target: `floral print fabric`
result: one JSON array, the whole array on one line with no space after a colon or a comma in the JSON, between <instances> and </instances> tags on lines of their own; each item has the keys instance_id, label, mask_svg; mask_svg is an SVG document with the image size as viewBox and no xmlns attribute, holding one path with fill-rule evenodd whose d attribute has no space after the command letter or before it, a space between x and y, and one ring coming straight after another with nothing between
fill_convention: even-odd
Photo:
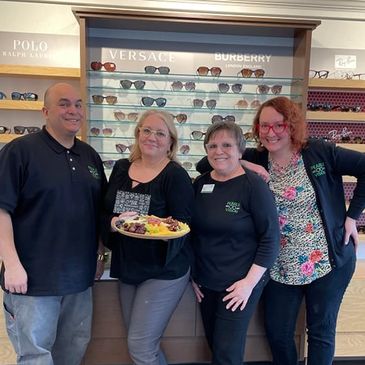
<instances>
[{"instance_id":1,"label":"floral print fabric","mask_svg":"<svg viewBox=\"0 0 365 365\"><path fill-rule=\"evenodd\" d=\"M329 260L328 248L323 226L317 205L314 191L305 169L301 154L294 154L287 168L277 168L274 162L269 159L270 188L274 195L278 209L281 234L279 256L270 272L271 278L278 282L291 285L300 285L307 284L325 275L332 270Z\"/></svg>"}]
</instances>

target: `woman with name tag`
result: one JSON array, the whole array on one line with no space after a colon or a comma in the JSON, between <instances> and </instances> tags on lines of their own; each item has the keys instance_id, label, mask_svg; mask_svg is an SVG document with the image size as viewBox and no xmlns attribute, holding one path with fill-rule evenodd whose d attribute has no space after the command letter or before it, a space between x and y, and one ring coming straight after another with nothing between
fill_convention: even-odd
<instances>
[{"instance_id":1,"label":"woman with name tag","mask_svg":"<svg viewBox=\"0 0 365 365\"><path fill-rule=\"evenodd\" d=\"M194 182L195 200L192 223L192 235L191 239L195 260L193 268L193 288L200 306L206 337L212 353L212 365L242 365L247 327L269 277L267 271L273 264L279 251L279 225L274 199L267 185L259 176L241 166L240 159L245 148L245 141L240 127L233 122L221 121L211 125L205 134L204 145L208 158L213 170L198 177Z\"/></svg>"},{"instance_id":2,"label":"woman with name tag","mask_svg":"<svg viewBox=\"0 0 365 365\"><path fill-rule=\"evenodd\" d=\"M130 215L153 215L163 218L170 216L185 223L190 223L193 192L191 181L185 169L176 161L177 142L177 133L171 114L160 110L150 110L142 114L135 128L135 140L129 157L116 162L111 174L105 199L105 243L112 251L110 276L120 280L120 297L124 321L126 326L129 353L135 365L168 365L160 346L161 338L171 316L184 292L190 276L189 256L185 246L186 236L180 238L165 240L160 239L150 240L125 236L115 231L115 222Z\"/></svg>"},{"instance_id":3,"label":"woman with name tag","mask_svg":"<svg viewBox=\"0 0 365 365\"><path fill-rule=\"evenodd\" d=\"M342 298L354 272L356 259L356 247L359 241L356 222L365 207L365 157L362 153L338 147L333 143L307 138L307 126L302 112L297 104L285 97L277 97L263 102L254 119L252 131L257 143L257 148L247 149L242 158L261 166L248 165L262 175L267 174L270 189L274 194L279 215L281 235L279 256L270 272L271 279L264 290L265 325L272 352L274 365L294 365L298 363L297 351L294 336L299 309L305 298L306 323L308 343L308 365L332 365L335 348L336 322ZM342 176L349 175L358 178L349 207L346 209ZM207 161L200 160L198 168L199 171L208 169Z\"/></svg>"}]
</instances>

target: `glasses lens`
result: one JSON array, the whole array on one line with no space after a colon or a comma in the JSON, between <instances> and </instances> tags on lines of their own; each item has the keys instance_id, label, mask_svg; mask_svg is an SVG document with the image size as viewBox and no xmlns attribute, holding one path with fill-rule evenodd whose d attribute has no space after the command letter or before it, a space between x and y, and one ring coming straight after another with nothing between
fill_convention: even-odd
<instances>
[{"instance_id":1,"label":"glasses lens","mask_svg":"<svg viewBox=\"0 0 365 365\"><path fill-rule=\"evenodd\" d=\"M318 73L318 77L321 78L327 78L329 73L329 71L325 70L321 70L316 73Z\"/></svg>"},{"instance_id":2,"label":"glasses lens","mask_svg":"<svg viewBox=\"0 0 365 365\"><path fill-rule=\"evenodd\" d=\"M159 98L155 99L155 101L158 107L164 107L166 105L167 99L165 98Z\"/></svg>"},{"instance_id":3,"label":"glasses lens","mask_svg":"<svg viewBox=\"0 0 365 365\"><path fill-rule=\"evenodd\" d=\"M178 91L182 90L183 86L183 83L180 81L174 81L171 85L172 90L174 91Z\"/></svg>"},{"instance_id":4,"label":"glasses lens","mask_svg":"<svg viewBox=\"0 0 365 365\"><path fill-rule=\"evenodd\" d=\"M116 67L116 64L112 62L105 62L107 63L103 63L105 64L103 65L105 69L109 72L111 72L115 71Z\"/></svg>"},{"instance_id":5,"label":"glasses lens","mask_svg":"<svg viewBox=\"0 0 365 365\"><path fill-rule=\"evenodd\" d=\"M256 109L260 107L261 103L259 100L253 100L250 105L251 108Z\"/></svg>"},{"instance_id":6,"label":"glasses lens","mask_svg":"<svg viewBox=\"0 0 365 365\"><path fill-rule=\"evenodd\" d=\"M111 128L103 128L103 129L102 131L104 136L112 136L113 134L113 129Z\"/></svg>"},{"instance_id":7,"label":"glasses lens","mask_svg":"<svg viewBox=\"0 0 365 365\"><path fill-rule=\"evenodd\" d=\"M210 71L211 71L212 76L218 76L220 75L222 71L221 68L217 67L212 67Z\"/></svg>"},{"instance_id":8,"label":"glasses lens","mask_svg":"<svg viewBox=\"0 0 365 365\"><path fill-rule=\"evenodd\" d=\"M276 95L280 94L282 90L282 85L273 85L271 88L272 93Z\"/></svg>"},{"instance_id":9,"label":"glasses lens","mask_svg":"<svg viewBox=\"0 0 365 365\"><path fill-rule=\"evenodd\" d=\"M152 105L154 102L156 100L150 97L142 97L141 101L144 106L152 106Z\"/></svg>"},{"instance_id":10,"label":"glasses lens","mask_svg":"<svg viewBox=\"0 0 365 365\"><path fill-rule=\"evenodd\" d=\"M259 94L268 94L268 93L270 89L271 88L267 85L258 85L257 88Z\"/></svg>"},{"instance_id":11,"label":"glasses lens","mask_svg":"<svg viewBox=\"0 0 365 365\"><path fill-rule=\"evenodd\" d=\"M239 108L244 109L248 108L249 104L247 100L243 99L241 100L240 100L236 103L236 107Z\"/></svg>"},{"instance_id":12,"label":"glasses lens","mask_svg":"<svg viewBox=\"0 0 365 365\"><path fill-rule=\"evenodd\" d=\"M200 66L197 70L198 75L201 76L206 76L208 74L209 70L209 68L205 66Z\"/></svg>"},{"instance_id":13,"label":"glasses lens","mask_svg":"<svg viewBox=\"0 0 365 365\"><path fill-rule=\"evenodd\" d=\"M190 150L190 149L189 145L182 145L180 148L180 152L183 154L188 154Z\"/></svg>"},{"instance_id":14,"label":"glasses lens","mask_svg":"<svg viewBox=\"0 0 365 365\"><path fill-rule=\"evenodd\" d=\"M170 71L169 67L164 66L160 66L158 69L160 74L169 74Z\"/></svg>"},{"instance_id":15,"label":"glasses lens","mask_svg":"<svg viewBox=\"0 0 365 365\"><path fill-rule=\"evenodd\" d=\"M223 119L227 122L235 122L235 117L232 115L228 115Z\"/></svg>"},{"instance_id":16,"label":"glasses lens","mask_svg":"<svg viewBox=\"0 0 365 365\"><path fill-rule=\"evenodd\" d=\"M104 167L108 169L112 169L114 166L116 161L114 160L107 160L103 161L103 163Z\"/></svg>"},{"instance_id":17,"label":"glasses lens","mask_svg":"<svg viewBox=\"0 0 365 365\"><path fill-rule=\"evenodd\" d=\"M197 85L193 82L186 82L185 84L185 88L187 91L191 91L195 90L196 86Z\"/></svg>"},{"instance_id":18,"label":"glasses lens","mask_svg":"<svg viewBox=\"0 0 365 365\"><path fill-rule=\"evenodd\" d=\"M100 133L100 129L95 127L94 127L90 129L90 134L93 136L98 136Z\"/></svg>"},{"instance_id":19,"label":"glasses lens","mask_svg":"<svg viewBox=\"0 0 365 365\"><path fill-rule=\"evenodd\" d=\"M17 134L24 134L25 130L25 127L23 126L14 126L14 133Z\"/></svg>"},{"instance_id":20,"label":"glasses lens","mask_svg":"<svg viewBox=\"0 0 365 365\"><path fill-rule=\"evenodd\" d=\"M6 99L6 94L2 92L0 92L0 100Z\"/></svg>"},{"instance_id":21,"label":"glasses lens","mask_svg":"<svg viewBox=\"0 0 365 365\"><path fill-rule=\"evenodd\" d=\"M247 78L251 77L253 73L254 72L250 69L245 68L240 71L240 72L242 76L242 77Z\"/></svg>"},{"instance_id":22,"label":"glasses lens","mask_svg":"<svg viewBox=\"0 0 365 365\"><path fill-rule=\"evenodd\" d=\"M256 78L259 78L264 76L265 72L266 71L262 69L258 69L254 71L254 74Z\"/></svg>"},{"instance_id":23,"label":"glasses lens","mask_svg":"<svg viewBox=\"0 0 365 365\"><path fill-rule=\"evenodd\" d=\"M193 102L193 106L196 108L202 108L204 104L204 101L200 99L194 99Z\"/></svg>"},{"instance_id":24,"label":"glasses lens","mask_svg":"<svg viewBox=\"0 0 365 365\"><path fill-rule=\"evenodd\" d=\"M22 98L22 94L18 92L12 92L11 94L12 100L20 100Z\"/></svg>"},{"instance_id":25,"label":"glasses lens","mask_svg":"<svg viewBox=\"0 0 365 365\"><path fill-rule=\"evenodd\" d=\"M212 99L211 100L207 100L206 102L206 106L210 109L212 109L216 107L216 100Z\"/></svg>"},{"instance_id":26,"label":"glasses lens","mask_svg":"<svg viewBox=\"0 0 365 365\"><path fill-rule=\"evenodd\" d=\"M130 113L127 115L127 119L130 121L136 121L138 118L138 113L133 112L131 113Z\"/></svg>"},{"instance_id":27,"label":"glasses lens","mask_svg":"<svg viewBox=\"0 0 365 365\"><path fill-rule=\"evenodd\" d=\"M182 113L180 114L179 114L173 117L176 118L177 122L181 124L186 122L187 120L187 115Z\"/></svg>"},{"instance_id":28,"label":"glasses lens","mask_svg":"<svg viewBox=\"0 0 365 365\"><path fill-rule=\"evenodd\" d=\"M108 95L110 96L106 96L105 98L108 104L115 104L117 101L117 97L115 96Z\"/></svg>"},{"instance_id":29,"label":"glasses lens","mask_svg":"<svg viewBox=\"0 0 365 365\"><path fill-rule=\"evenodd\" d=\"M27 132L30 133L35 133L40 131L40 127L26 127Z\"/></svg>"},{"instance_id":30,"label":"glasses lens","mask_svg":"<svg viewBox=\"0 0 365 365\"><path fill-rule=\"evenodd\" d=\"M93 102L96 104L102 104L104 99L104 96L102 95L92 95Z\"/></svg>"},{"instance_id":31,"label":"glasses lens","mask_svg":"<svg viewBox=\"0 0 365 365\"><path fill-rule=\"evenodd\" d=\"M91 66L92 70L98 71L99 70L102 68L102 64L101 62L93 61L95 62L91 62Z\"/></svg>"},{"instance_id":32,"label":"glasses lens","mask_svg":"<svg viewBox=\"0 0 365 365\"><path fill-rule=\"evenodd\" d=\"M134 85L136 89L140 90L144 88L145 86L145 81L141 80L138 80L134 82Z\"/></svg>"},{"instance_id":33,"label":"glasses lens","mask_svg":"<svg viewBox=\"0 0 365 365\"><path fill-rule=\"evenodd\" d=\"M38 95L34 93L32 93L28 92L30 93L25 93L23 94L24 100L29 101L37 101L38 99Z\"/></svg>"},{"instance_id":34,"label":"glasses lens","mask_svg":"<svg viewBox=\"0 0 365 365\"><path fill-rule=\"evenodd\" d=\"M218 86L219 92L226 93L229 91L229 85L226 83L219 83Z\"/></svg>"},{"instance_id":35,"label":"glasses lens","mask_svg":"<svg viewBox=\"0 0 365 365\"><path fill-rule=\"evenodd\" d=\"M143 69L145 69L145 73L150 74L154 74L156 72L157 68L154 66L147 66Z\"/></svg>"},{"instance_id":36,"label":"glasses lens","mask_svg":"<svg viewBox=\"0 0 365 365\"><path fill-rule=\"evenodd\" d=\"M203 137L205 133L204 133L200 131L193 131L191 134L191 135L194 140L198 140L202 138Z\"/></svg>"},{"instance_id":37,"label":"glasses lens","mask_svg":"<svg viewBox=\"0 0 365 365\"><path fill-rule=\"evenodd\" d=\"M10 129L4 126L0 126L0 134L3 134L10 133Z\"/></svg>"},{"instance_id":38,"label":"glasses lens","mask_svg":"<svg viewBox=\"0 0 365 365\"><path fill-rule=\"evenodd\" d=\"M130 89L132 85L132 81L128 80L122 80L120 81L120 85L121 85L123 89Z\"/></svg>"},{"instance_id":39,"label":"glasses lens","mask_svg":"<svg viewBox=\"0 0 365 365\"><path fill-rule=\"evenodd\" d=\"M242 84L233 84L231 87L232 91L235 93L240 93L242 89Z\"/></svg>"},{"instance_id":40,"label":"glasses lens","mask_svg":"<svg viewBox=\"0 0 365 365\"><path fill-rule=\"evenodd\" d=\"M125 119L125 115L124 113L120 111L116 111L115 113L114 111L114 115L115 119L120 120L118 121L123 121Z\"/></svg>"},{"instance_id":41,"label":"glasses lens","mask_svg":"<svg viewBox=\"0 0 365 365\"><path fill-rule=\"evenodd\" d=\"M192 169L193 165L193 163L189 161L184 161L182 164L183 167L188 170Z\"/></svg>"},{"instance_id":42,"label":"glasses lens","mask_svg":"<svg viewBox=\"0 0 365 365\"><path fill-rule=\"evenodd\" d=\"M129 146L127 146L123 144L117 144L115 145L117 152L122 153L126 152L126 151L128 147Z\"/></svg>"},{"instance_id":43,"label":"glasses lens","mask_svg":"<svg viewBox=\"0 0 365 365\"><path fill-rule=\"evenodd\" d=\"M211 122L214 123L220 122L223 121L223 117L220 115L213 115L212 119L211 117Z\"/></svg>"}]
</instances>

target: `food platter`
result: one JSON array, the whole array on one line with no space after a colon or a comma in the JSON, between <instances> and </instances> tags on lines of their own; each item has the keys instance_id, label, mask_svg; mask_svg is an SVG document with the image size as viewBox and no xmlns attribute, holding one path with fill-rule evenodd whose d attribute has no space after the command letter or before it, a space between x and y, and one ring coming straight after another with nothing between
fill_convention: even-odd
<instances>
[{"instance_id":1,"label":"food platter","mask_svg":"<svg viewBox=\"0 0 365 365\"><path fill-rule=\"evenodd\" d=\"M117 221L114 225L115 230L124 235L130 237L142 239L153 240L160 239L165 240L178 238L184 236L190 232L190 228L186 223L180 222L170 217L166 218L161 218L154 216L138 216L131 219L126 219L121 221Z\"/></svg>"}]
</instances>

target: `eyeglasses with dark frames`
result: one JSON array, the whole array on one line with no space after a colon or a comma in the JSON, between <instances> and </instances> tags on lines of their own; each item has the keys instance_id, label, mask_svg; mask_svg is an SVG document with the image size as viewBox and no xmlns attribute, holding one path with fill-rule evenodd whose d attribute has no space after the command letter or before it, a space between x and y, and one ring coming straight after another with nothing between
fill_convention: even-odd
<instances>
[{"instance_id":1,"label":"eyeglasses with dark frames","mask_svg":"<svg viewBox=\"0 0 365 365\"><path fill-rule=\"evenodd\" d=\"M94 61L90 63L92 64L90 65L92 70L97 71L101 70L104 67L105 70L109 72L112 72L116 70L116 64L113 62L107 62L103 63L98 61Z\"/></svg>"},{"instance_id":2,"label":"eyeglasses with dark frames","mask_svg":"<svg viewBox=\"0 0 365 365\"><path fill-rule=\"evenodd\" d=\"M92 99L95 104L102 104L104 100L105 99L108 104L112 105L116 104L117 100L117 97L112 95L105 96L101 95L92 95Z\"/></svg>"},{"instance_id":3,"label":"eyeglasses with dark frames","mask_svg":"<svg viewBox=\"0 0 365 365\"><path fill-rule=\"evenodd\" d=\"M204 132L199 131L195 130L191 132L191 135L192 139L197 140L199 140L203 138L206 133Z\"/></svg>"},{"instance_id":4,"label":"eyeglasses with dark frames","mask_svg":"<svg viewBox=\"0 0 365 365\"><path fill-rule=\"evenodd\" d=\"M205 103L208 109L214 109L216 107L217 101L213 99L209 99L211 100L206 100ZM196 108L202 108L204 104L204 100L200 99L194 99L193 102L193 107Z\"/></svg>"},{"instance_id":5,"label":"eyeglasses with dark frames","mask_svg":"<svg viewBox=\"0 0 365 365\"><path fill-rule=\"evenodd\" d=\"M172 117L180 124L182 124L186 122L187 120L187 115L183 113L180 113L176 115L171 114Z\"/></svg>"},{"instance_id":6,"label":"eyeglasses with dark frames","mask_svg":"<svg viewBox=\"0 0 365 365\"><path fill-rule=\"evenodd\" d=\"M120 84L123 89L130 89L134 84L135 89L140 90L144 89L146 82L142 80L130 81L132 80L120 80Z\"/></svg>"},{"instance_id":7,"label":"eyeglasses with dark frames","mask_svg":"<svg viewBox=\"0 0 365 365\"><path fill-rule=\"evenodd\" d=\"M232 92L236 94L240 93L242 90L243 85L238 83L231 85L230 85L226 83L220 83L219 82L218 87L219 92L223 93L227 93L231 87Z\"/></svg>"},{"instance_id":8,"label":"eyeglasses with dark frames","mask_svg":"<svg viewBox=\"0 0 365 365\"><path fill-rule=\"evenodd\" d=\"M152 106L155 102L158 107L163 107L166 105L167 101L167 99L162 97L156 98L157 99L150 97L142 97L141 99L141 103L144 107L145 106L149 107Z\"/></svg>"},{"instance_id":9,"label":"eyeglasses with dark frames","mask_svg":"<svg viewBox=\"0 0 365 365\"><path fill-rule=\"evenodd\" d=\"M38 132L42 129L40 127L30 126L32 127L18 126L14 126L14 133L20 135L24 134L26 130L29 134Z\"/></svg>"},{"instance_id":10,"label":"eyeglasses with dark frames","mask_svg":"<svg viewBox=\"0 0 365 365\"><path fill-rule=\"evenodd\" d=\"M257 78L262 78L265 74L265 70L263 69L258 69L254 70L246 68L242 68L244 69L240 70L238 74L242 74L240 75L244 78L248 78L252 77L252 75Z\"/></svg>"},{"instance_id":11,"label":"eyeglasses with dark frames","mask_svg":"<svg viewBox=\"0 0 365 365\"><path fill-rule=\"evenodd\" d=\"M228 122L235 122L235 116L232 115L228 115L224 117L220 115L216 114L217 115L213 115L212 119L211 117L211 122L214 123L225 121Z\"/></svg>"},{"instance_id":12,"label":"eyeglasses with dark frames","mask_svg":"<svg viewBox=\"0 0 365 365\"><path fill-rule=\"evenodd\" d=\"M161 66L157 67L153 66L146 66L144 69L146 74L153 74L157 71L161 74L169 74L170 72L170 68L166 66Z\"/></svg>"},{"instance_id":13,"label":"eyeglasses with dark frames","mask_svg":"<svg viewBox=\"0 0 365 365\"><path fill-rule=\"evenodd\" d=\"M101 129L96 127L92 127L90 130L90 135L95 136L103 135L104 136L112 136L114 134L114 130L112 128L106 127Z\"/></svg>"},{"instance_id":14,"label":"eyeglasses with dark frames","mask_svg":"<svg viewBox=\"0 0 365 365\"><path fill-rule=\"evenodd\" d=\"M327 70L315 70L311 69L310 71L309 69L309 78L314 78L316 77L326 79L328 77L329 73L329 71Z\"/></svg>"},{"instance_id":15,"label":"eyeglasses with dark frames","mask_svg":"<svg viewBox=\"0 0 365 365\"><path fill-rule=\"evenodd\" d=\"M180 91L184 88L188 91L194 91L196 87L196 84L193 82L189 81L184 84L183 82L179 81L174 81L171 85L172 90L175 91Z\"/></svg>"},{"instance_id":16,"label":"eyeglasses with dark frames","mask_svg":"<svg viewBox=\"0 0 365 365\"><path fill-rule=\"evenodd\" d=\"M260 94L268 94L271 89L272 94L277 95L281 93L282 89L282 85L277 84L272 86L266 85L258 85L257 88L257 92Z\"/></svg>"},{"instance_id":17,"label":"eyeglasses with dark frames","mask_svg":"<svg viewBox=\"0 0 365 365\"><path fill-rule=\"evenodd\" d=\"M268 124L264 123L262 124L258 124L258 128L260 133L264 134L268 134L270 131L271 130L276 134L280 134L284 132L287 128L288 127L287 123L281 122L273 124Z\"/></svg>"},{"instance_id":18,"label":"eyeglasses with dark frames","mask_svg":"<svg viewBox=\"0 0 365 365\"><path fill-rule=\"evenodd\" d=\"M38 99L38 95L32 92L28 92L22 93L15 91L16 92L12 92L11 95L12 100L16 100L33 101L37 101Z\"/></svg>"},{"instance_id":19,"label":"eyeglasses with dark frames","mask_svg":"<svg viewBox=\"0 0 365 365\"><path fill-rule=\"evenodd\" d=\"M150 128L146 127L139 127L140 135L141 135L146 138L151 137L149 136L153 135L157 138L162 140L163 139L167 138L168 135L169 134L162 130L154 130Z\"/></svg>"},{"instance_id":20,"label":"eyeglasses with dark frames","mask_svg":"<svg viewBox=\"0 0 365 365\"><path fill-rule=\"evenodd\" d=\"M210 68L206 66L201 66L197 68L197 74L200 76L207 76L209 73L210 72L212 76L217 77L222 73L222 69L219 67L212 67Z\"/></svg>"},{"instance_id":21,"label":"eyeglasses with dark frames","mask_svg":"<svg viewBox=\"0 0 365 365\"><path fill-rule=\"evenodd\" d=\"M115 111L114 114L115 119L119 121L129 120L130 121L136 121L138 118L139 114L135 112L127 113L127 114L121 111Z\"/></svg>"},{"instance_id":22,"label":"eyeglasses with dark frames","mask_svg":"<svg viewBox=\"0 0 365 365\"><path fill-rule=\"evenodd\" d=\"M125 153L128 148L130 152L133 146L134 145L127 145L119 143L115 145L116 151L120 153Z\"/></svg>"},{"instance_id":23,"label":"eyeglasses with dark frames","mask_svg":"<svg viewBox=\"0 0 365 365\"><path fill-rule=\"evenodd\" d=\"M9 134L11 131L11 129L5 126L0 126L0 134Z\"/></svg>"}]
</instances>

